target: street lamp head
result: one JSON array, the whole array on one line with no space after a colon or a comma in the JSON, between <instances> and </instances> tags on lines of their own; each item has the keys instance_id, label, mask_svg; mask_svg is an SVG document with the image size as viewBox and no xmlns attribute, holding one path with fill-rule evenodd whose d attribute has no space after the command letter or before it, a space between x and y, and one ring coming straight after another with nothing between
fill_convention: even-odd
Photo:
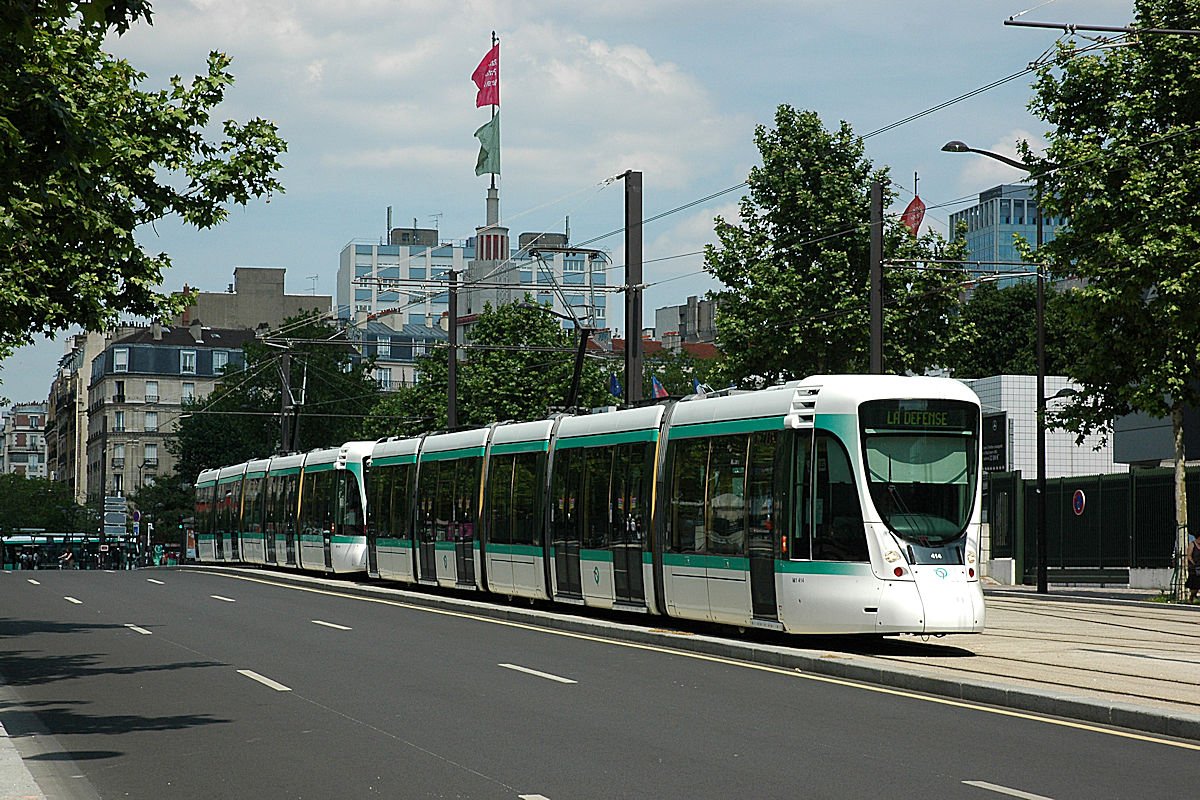
<instances>
[{"instance_id":1,"label":"street lamp head","mask_svg":"<svg viewBox=\"0 0 1200 800\"><path fill-rule=\"evenodd\" d=\"M941 150L947 152L971 152L971 148L962 141L954 140L948 142L941 147Z\"/></svg>"}]
</instances>

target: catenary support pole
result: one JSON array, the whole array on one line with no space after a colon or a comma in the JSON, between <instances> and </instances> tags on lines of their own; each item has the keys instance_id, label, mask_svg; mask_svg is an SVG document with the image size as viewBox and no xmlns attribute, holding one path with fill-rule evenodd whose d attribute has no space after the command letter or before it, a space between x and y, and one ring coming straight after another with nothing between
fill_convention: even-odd
<instances>
[{"instance_id":1,"label":"catenary support pole","mask_svg":"<svg viewBox=\"0 0 1200 800\"><path fill-rule=\"evenodd\" d=\"M448 360L447 409L447 429L452 430L458 427L457 414L457 353L458 349L457 326L458 313L457 302L457 285L458 271L451 270L447 272L449 284L448 331L449 335Z\"/></svg>"},{"instance_id":2,"label":"catenary support pole","mask_svg":"<svg viewBox=\"0 0 1200 800\"><path fill-rule=\"evenodd\" d=\"M883 374L882 342L883 328L883 280L882 276L883 228L883 185L881 181L872 181L870 189L870 257L869 318L870 352L869 357L869 373L876 374Z\"/></svg>"},{"instance_id":3,"label":"catenary support pole","mask_svg":"<svg viewBox=\"0 0 1200 800\"><path fill-rule=\"evenodd\" d=\"M626 312L625 317L626 339L626 396L628 405L635 405L642 400L642 364L643 356L641 334L642 304L642 231L643 193L642 172L628 171L624 174L625 184L625 214Z\"/></svg>"}]
</instances>

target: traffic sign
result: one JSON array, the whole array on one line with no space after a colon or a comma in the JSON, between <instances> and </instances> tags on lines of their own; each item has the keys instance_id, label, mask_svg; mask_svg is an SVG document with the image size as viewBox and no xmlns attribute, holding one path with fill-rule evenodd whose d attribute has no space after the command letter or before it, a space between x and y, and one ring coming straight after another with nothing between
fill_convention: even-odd
<instances>
[{"instance_id":1,"label":"traffic sign","mask_svg":"<svg viewBox=\"0 0 1200 800\"><path fill-rule=\"evenodd\" d=\"M140 522L141 517L140 510L135 509L132 513L132 519L134 523Z\"/></svg>"},{"instance_id":2,"label":"traffic sign","mask_svg":"<svg viewBox=\"0 0 1200 800\"><path fill-rule=\"evenodd\" d=\"M1077 516L1082 515L1085 509L1086 499L1085 495L1082 489L1077 489L1074 493L1072 500L1072 505L1074 512Z\"/></svg>"}]
</instances>

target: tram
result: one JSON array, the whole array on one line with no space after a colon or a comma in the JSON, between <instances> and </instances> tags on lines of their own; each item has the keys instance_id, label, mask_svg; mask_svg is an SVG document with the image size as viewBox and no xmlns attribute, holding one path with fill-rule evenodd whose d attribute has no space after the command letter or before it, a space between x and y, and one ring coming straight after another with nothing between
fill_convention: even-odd
<instances>
[{"instance_id":1,"label":"tram","mask_svg":"<svg viewBox=\"0 0 1200 800\"><path fill-rule=\"evenodd\" d=\"M398 582L800 633L935 634L982 631L986 615L978 572L980 525L980 405L974 393L950 379L890 376L818 376L761 390L688 396L644 407L368 442L203 471L197 481L198 557L203 563L244 562L324 572L362 573Z\"/></svg>"}]
</instances>

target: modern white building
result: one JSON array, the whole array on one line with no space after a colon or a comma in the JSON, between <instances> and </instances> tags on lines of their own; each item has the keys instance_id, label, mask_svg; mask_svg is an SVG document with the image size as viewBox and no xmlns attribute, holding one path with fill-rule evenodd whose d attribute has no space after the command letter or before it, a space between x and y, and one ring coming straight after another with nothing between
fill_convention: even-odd
<instances>
[{"instance_id":1,"label":"modern white building","mask_svg":"<svg viewBox=\"0 0 1200 800\"><path fill-rule=\"evenodd\" d=\"M565 247L565 234L520 234L518 248L511 248L506 229L494 225L480 228L477 235L460 242L440 242L436 229L393 229L388 244L351 241L340 252L336 296L339 318L355 322L386 314L399 315L405 324L433 327L448 310L447 272L455 270L461 287L457 310L460 318L479 314L488 302L494 306L521 301L528 292L538 304L550 303L552 310L600 329L608 326L608 262L584 255L547 251L532 255L539 245Z\"/></svg>"},{"instance_id":2,"label":"modern white building","mask_svg":"<svg viewBox=\"0 0 1200 800\"><path fill-rule=\"evenodd\" d=\"M1036 444L1037 440L1037 414L1036 375L1000 375L979 379L967 379L962 381L979 396L982 406L984 430L982 435L985 471L1020 471L1023 477L1032 478L1037 474ZM1073 431L1048 428L1046 435L1046 477L1051 478L1124 472L1127 468L1114 462L1112 440L1101 447L1101 437L1095 434L1086 437L1080 445L1076 443L1077 434ZM1062 390L1077 388L1073 382L1062 376L1045 376L1045 397L1052 398ZM1052 420L1055 405L1062 401L1050 398L1047 402L1047 417Z\"/></svg>"}]
</instances>

